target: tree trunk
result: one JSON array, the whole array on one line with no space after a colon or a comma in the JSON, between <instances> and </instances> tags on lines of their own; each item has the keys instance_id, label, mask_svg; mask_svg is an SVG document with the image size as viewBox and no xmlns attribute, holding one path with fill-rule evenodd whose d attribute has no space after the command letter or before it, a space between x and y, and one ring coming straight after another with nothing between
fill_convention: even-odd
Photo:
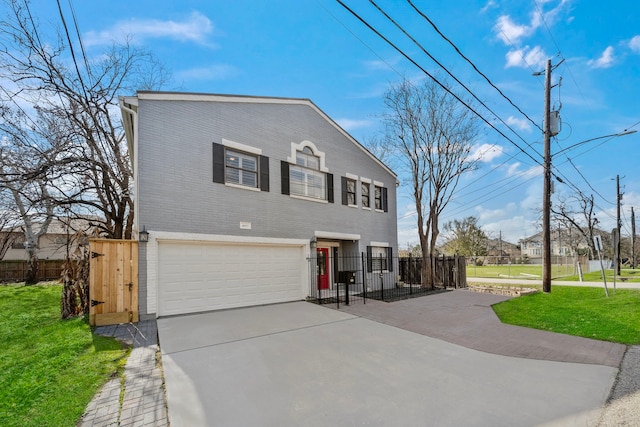
<instances>
[{"instance_id":1,"label":"tree trunk","mask_svg":"<svg viewBox=\"0 0 640 427\"><path fill-rule=\"evenodd\" d=\"M67 258L64 265L61 278L63 285L63 290L61 300L61 317L65 319L89 313L90 304L89 287L89 250L81 250L77 249L72 257Z\"/></svg>"},{"instance_id":2,"label":"tree trunk","mask_svg":"<svg viewBox=\"0 0 640 427\"><path fill-rule=\"evenodd\" d=\"M434 289L433 271L432 256L429 254L423 253L422 257L422 261L421 278L422 287L428 289Z\"/></svg>"},{"instance_id":3,"label":"tree trunk","mask_svg":"<svg viewBox=\"0 0 640 427\"><path fill-rule=\"evenodd\" d=\"M25 277L25 285L33 285L38 283L38 260L36 252L33 250L29 250L28 253L29 258L27 264L27 269Z\"/></svg>"}]
</instances>

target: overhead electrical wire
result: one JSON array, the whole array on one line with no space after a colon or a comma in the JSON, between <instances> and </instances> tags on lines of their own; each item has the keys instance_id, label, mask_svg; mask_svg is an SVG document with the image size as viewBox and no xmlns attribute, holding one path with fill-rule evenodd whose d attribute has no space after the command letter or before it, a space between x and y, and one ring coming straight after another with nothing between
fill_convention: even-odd
<instances>
[{"instance_id":1,"label":"overhead electrical wire","mask_svg":"<svg viewBox=\"0 0 640 427\"><path fill-rule=\"evenodd\" d=\"M475 71L479 74L506 100L526 118L530 122L541 131L543 131L539 124L532 119L505 94L503 93L501 89L494 84L467 56L463 54L456 44L451 41L438 27L433 21L414 4L411 0L406 0L418 14L429 23L438 34L453 47L456 52L468 63L470 64Z\"/></svg>"},{"instance_id":2,"label":"overhead electrical wire","mask_svg":"<svg viewBox=\"0 0 640 427\"><path fill-rule=\"evenodd\" d=\"M435 77L421 66L406 53L340 0L336 0L339 4L379 37L424 73L437 84L488 125L532 160L539 166L544 166L529 153L523 149L516 143L493 125L483 116L467 103L454 93ZM438 61L418 42L405 30L372 0L369 2L401 31L431 59L443 69L484 107L496 117L521 139L526 143L529 148L533 148L514 130L509 126L471 91L451 73ZM528 116L497 88L490 79L473 64L437 27L432 21L413 4L411 0L407 0L410 5L425 19L431 24L434 28L456 51L461 56L493 87L515 108L539 129L541 129L539 125ZM580 194L584 196L584 192L555 167L556 172L551 171L558 182L564 183L570 186ZM600 193L595 190L573 163L567 155L568 160L593 191L606 202L609 203ZM532 177L506 190L508 192L533 179ZM491 200L492 198L486 199L486 195L498 191L495 189L476 199ZM345 26L353 35L372 51L373 50ZM376 54L376 55L394 71L399 74L393 67ZM605 214L611 216L603 209L594 203L593 204ZM500 165L483 175L485 176L497 169ZM630 129L640 124L640 121L628 128ZM533 70L523 56L523 59L529 68ZM498 190L507 187L505 185L498 187ZM400 219L416 214L411 213ZM514 154L509 160L515 158ZM468 188L471 184L466 187L461 188ZM467 210L466 206L463 210Z\"/></svg>"},{"instance_id":3,"label":"overhead electrical wire","mask_svg":"<svg viewBox=\"0 0 640 427\"><path fill-rule=\"evenodd\" d=\"M537 152L533 147L496 113L490 108L462 82L439 61L424 48L421 44L379 6L372 0L368 1L393 24L423 52L441 68L462 87L477 101L500 121L504 125L510 130L530 148Z\"/></svg>"},{"instance_id":4,"label":"overhead electrical wire","mask_svg":"<svg viewBox=\"0 0 640 427\"><path fill-rule=\"evenodd\" d=\"M484 122L517 148L537 164L542 165L541 161L535 158L514 141L497 128L466 102L448 88L434 76L421 66L407 54L376 29L359 15L340 0L336 0L339 4L378 36L425 74L443 89L478 117Z\"/></svg>"},{"instance_id":5,"label":"overhead electrical wire","mask_svg":"<svg viewBox=\"0 0 640 427\"><path fill-rule=\"evenodd\" d=\"M393 71L401 77L404 76L383 58L361 38L356 34L342 21L334 14L325 7L322 3L318 2L319 5L333 18L355 38L384 63ZM505 164L510 160L515 158L517 154L514 154L500 164L494 167L488 172L483 175L483 177L488 175ZM516 176L497 181L497 182L501 182L507 180L511 180L515 181L519 177ZM469 184L460 188L462 189L460 190L471 187L474 184ZM486 150L487 151L496 146L496 144L492 144L491 147ZM492 190L489 194L494 192ZM503 189L503 186L499 187Z\"/></svg>"}]
</instances>

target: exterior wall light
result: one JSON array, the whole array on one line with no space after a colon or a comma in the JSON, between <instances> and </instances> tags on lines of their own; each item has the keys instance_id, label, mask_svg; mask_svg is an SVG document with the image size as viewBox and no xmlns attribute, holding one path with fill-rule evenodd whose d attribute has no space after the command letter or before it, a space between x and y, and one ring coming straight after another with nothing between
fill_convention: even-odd
<instances>
[{"instance_id":1,"label":"exterior wall light","mask_svg":"<svg viewBox=\"0 0 640 427\"><path fill-rule=\"evenodd\" d=\"M138 236L139 242L148 242L149 238L149 233L146 229L146 226L143 226L143 230L138 233Z\"/></svg>"}]
</instances>

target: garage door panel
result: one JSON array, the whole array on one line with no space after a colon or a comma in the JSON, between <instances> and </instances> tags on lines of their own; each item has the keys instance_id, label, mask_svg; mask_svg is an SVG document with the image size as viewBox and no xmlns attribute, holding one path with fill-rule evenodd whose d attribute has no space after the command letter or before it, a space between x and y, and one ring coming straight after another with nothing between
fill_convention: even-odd
<instances>
[{"instance_id":1,"label":"garage door panel","mask_svg":"<svg viewBox=\"0 0 640 427\"><path fill-rule=\"evenodd\" d=\"M158 315L166 315L195 312L298 300L303 298L305 289L306 263L304 246L234 244L179 242L160 242L158 247L159 261L159 288Z\"/></svg>"}]
</instances>

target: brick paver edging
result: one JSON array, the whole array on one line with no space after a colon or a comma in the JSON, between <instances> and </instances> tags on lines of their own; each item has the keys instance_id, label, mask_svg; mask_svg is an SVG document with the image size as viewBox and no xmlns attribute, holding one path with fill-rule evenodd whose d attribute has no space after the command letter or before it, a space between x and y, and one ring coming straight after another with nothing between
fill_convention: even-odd
<instances>
[{"instance_id":1,"label":"brick paver edging","mask_svg":"<svg viewBox=\"0 0 640 427\"><path fill-rule=\"evenodd\" d=\"M127 426L143 426L150 425L164 427L169 425L168 420L167 407L161 361L157 354L159 350L157 335L157 325L155 319L134 323L99 327L95 329L94 334L114 337L133 346L132 350L125 366L124 382L119 377L109 380L91 401L78 425L82 427Z\"/></svg>"}]
</instances>

